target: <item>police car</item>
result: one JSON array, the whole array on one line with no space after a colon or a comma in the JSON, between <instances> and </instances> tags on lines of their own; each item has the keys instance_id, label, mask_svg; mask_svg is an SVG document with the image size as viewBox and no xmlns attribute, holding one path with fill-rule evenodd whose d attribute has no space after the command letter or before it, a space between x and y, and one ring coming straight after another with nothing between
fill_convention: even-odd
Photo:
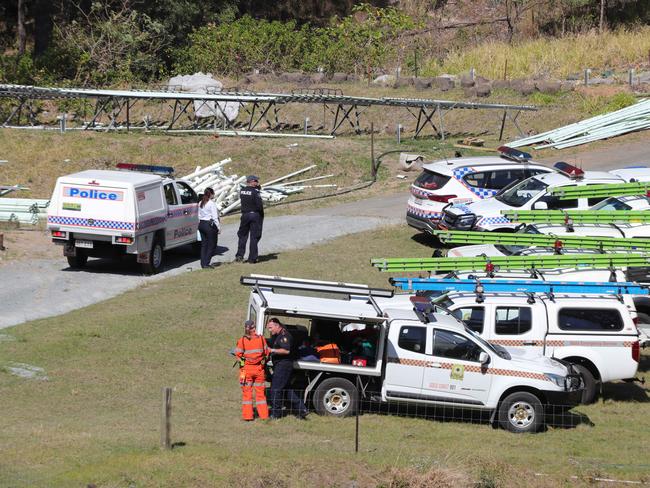
<instances>
[{"instance_id":1,"label":"police car","mask_svg":"<svg viewBox=\"0 0 650 488\"><path fill-rule=\"evenodd\" d=\"M544 427L546 413L554 406L571 407L579 402L582 392L582 381L569 363L537 354L524 355L498 345L491 345L453 316L434 312L429 300L419 301L421 297L393 296L392 290L370 288L364 285L257 275L241 277L241 283L251 287L247 318L256 322L258 334L263 334L266 321L271 317L279 318L297 340L325 338L340 351L340 361L319 362L296 360L292 380L304 389L304 398L319 414L343 417L354 414L361 396L365 401L436 406L492 412L494 422L510 432L536 432ZM354 337L365 336L374 346L372 356L355 357Z\"/></svg>"},{"instance_id":2,"label":"police car","mask_svg":"<svg viewBox=\"0 0 650 488\"><path fill-rule=\"evenodd\" d=\"M512 183L535 175L555 172L551 168L529 161L531 155L503 146L499 148L502 157L482 157L460 158L438 161L423 165L423 171L411 186L407 209L406 221L410 226L419 230L435 229L442 215L443 208L449 204L465 204L493 196L499 191Z\"/></svg>"},{"instance_id":3,"label":"police car","mask_svg":"<svg viewBox=\"0 0 650 488\"><path fill-rule=\"evenodd\" d=\"M536 175L511 186L492 198L467 204L455 204L446 206L441 220L437 226L442 229L494 231L513 231L519 224L502 215L502 211L531 210L567 210L571 209L587 210L603 200L602 197L565 200L551 194L551 190L565 186L581 186L593 184L603 184L622 183L633 180L642 181L650 181L650 170L641 168L633 170L618 170L610 172L596 171L585 171L565 163L557 163L558 168L563 172Z\"/></svg>"},{"instance_id":4,"label":"police car","mask_svg":"<svg viewBox=\"0 0 650 488\"><path fill-rule=\"evenodd\" d=\"M142 264L144 272L150 274L158 272L163 268L163 251L197 242L198 214L198 196L188 183L170 178L173 168L161 166L139 165L120 163L117 167L129 171L101 170L87 170L58 178L48 209L47 227L54 243L63 246L63 253L72 269L85 266L89 257L108 257L119 258L125 255L135 255L138 263Z\"/></svg>"}]
</instances>

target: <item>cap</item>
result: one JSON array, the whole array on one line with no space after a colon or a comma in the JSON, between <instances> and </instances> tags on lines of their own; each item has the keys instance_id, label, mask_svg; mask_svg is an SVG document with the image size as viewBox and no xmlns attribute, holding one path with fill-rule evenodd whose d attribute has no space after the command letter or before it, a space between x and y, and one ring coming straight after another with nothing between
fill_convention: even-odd
<instances>
[{"instance_id":1,"label":"cap","mask_svg":"<svg viewBox=\"0 0 650 488\"><path fill-rule=\"evenodd\" d=\"M247 182L252 181L259 181L259 180L258 176L254 175L248 175L246 178L246 180Z\"/></svg>"},{"instance_id":2,"label":"cap","mask_svg":"<svg viewBox=\"0 0 650 488\"><path fill-rule=\"evenodd\" d=\"M255 324L254 321L250 320L246 320L244 323L245 328L255 328Z\"/></svg>"}]
</instances>

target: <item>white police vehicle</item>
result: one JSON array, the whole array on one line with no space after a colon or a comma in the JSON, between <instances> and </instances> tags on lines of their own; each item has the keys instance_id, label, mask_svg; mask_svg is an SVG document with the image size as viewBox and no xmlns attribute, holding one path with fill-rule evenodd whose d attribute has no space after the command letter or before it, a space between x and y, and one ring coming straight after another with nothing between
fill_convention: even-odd
<instances>
[{"instance_id":1,"label":"white police vehicle","mask_svg":"<svg viewBox=\"0 0 650 488\"><path fill-rule=\"evenodd\" d=\"M551 168L529 161L531 155L503 146L499 148L502 157L471 157L437 161L423 165L423 171L411 186L406 218L408 224L419 230L435 229L442 215L443 208L449 204L465 204L490 197L508 185L535 175L554 172Z\"/></svg>"},{"instance_id":2,"label":"white police vehicle","mask_svg":"<svg viewBox=\"0 0 650 488\"><path fill-rule=\"evenodd\" d=\"M491 345L452 316L442 313L433 313L430 302L409 301L406 295L393 296L393 291L371 288L364 285L254 275L241 277L242 284L251 286L247 318L256 322L258 333L263 334L266 321L271 317L278 317L299 343L306 338L326 340L341 353L338 363L297 360L294 365L294 386L304 388L304 398L319 414L343 417L355 413L360 395L365 401L392 402L488 411L501 427L513 432L536 432L544 426L546 413L550 406L571 407L579 402L582 392L581 380L568 363L539 355L512 354L507 348ZM364 354L354 347L356 337L363 337L372 345ZM322 292L328 296L314 296Z\"/></svg>"},{"instance_id":3,"label":"white police vehicle","mask_svg":"<svg viewBox=\"0 0 650 488\"><path fill-rule=\"evenodd\" d=\"M58 178L48 209L47 225L54 243L61 245L71 267L78 268L85 265L89 257L108 257L119 258L125 255L135 255L145 272L150 274L159 272L163 266L163 254L165 250L197 242L198 220L197 195L187 182L171 179L172 168L161 166L137 165L120 163L117 167L131 171L99 170L87 170Z\"/></svg>"},{"instance_id":4,"label":"white police vehicle","mask_svg":"<svg viewBox=\"0 0 650 488\"><path fill-rule=\"evenodd\" d=\"M581 186L593 184L603 184L622 183L633 180L646 181L650 179L650 171L646 168L616 170L611 172L595 171L585 171L565 163L557 163L562 172L534 176L511 186L492 198L467 204L446 206L438 226L442 229L491 231L512 231L520 224L511 221L500 213L504 211L531 210L587 210L603 200L603 197L565 200L551 194L551 190L565 186Z\"/></svg>"}]
</instances>

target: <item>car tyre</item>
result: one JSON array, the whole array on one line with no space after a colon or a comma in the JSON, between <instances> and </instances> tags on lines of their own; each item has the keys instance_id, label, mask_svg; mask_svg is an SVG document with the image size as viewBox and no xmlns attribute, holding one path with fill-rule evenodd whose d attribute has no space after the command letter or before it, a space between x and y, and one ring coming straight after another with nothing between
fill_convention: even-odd
<instances>
[{"instance_id":1,"label":"car tyre","mask_svg":"<svg viewBox=\"0 0 650 488\"><path fill-rule=\"evenodd\" d=\"M320 415L326 415L338 417L348 417L356 412L358 397L358 392L353 383L346 379L342 378L331 378L325 380L316 388L313 400L315 410Z\"/></svg>"},{"instance_id":2,"label":"car tyre","mask_svg":"<svg viewBox=\"0 0 650 488\"><path fill-rule=\"evenodd\" d=\"M503 429L516 433L534 433L539 431L543 427L544 409L538 397L531 393L527 392L516 392L509 395L503 400L499 406L498 414L499 424Z\"/></svg>"},{"instance_id":3,"label":"car tyre","mask_svg":"<svg viewBox=\"0 0 650 488\"><path fill-rule=\"evenodd\" d=\"M162 270L163 266L163 256L164 252L163 249L162 244L159 239L155 239L152 246L149 256L148 262L142 264L142 268L144 273L149 275L156 274Z\"/></svg>"},{"instance_id":4,"label":"car tyre","mask_svg":"<svg viewBox=\"0 0 650 488\"><path fill-rule=\"evenodd\" d=\"M573 364L574 369L582 376L584 387L581 400L581 404L589 404L594 403L598 395L599 383L589 369L583 365L579 364Z\"/></svg>"},{"instance_id":5,"label":"car tyre","mask_svg":"<svg viewBox=\"0 0 650 488\"><path fill-rule=\"evenodd\" d=\"M88 259L88 255L83 252L79 250L76 250L76 256L67 256L67 260L70 268L79 269L85 267L87 263Z\"/></svg>"}]
</instances>

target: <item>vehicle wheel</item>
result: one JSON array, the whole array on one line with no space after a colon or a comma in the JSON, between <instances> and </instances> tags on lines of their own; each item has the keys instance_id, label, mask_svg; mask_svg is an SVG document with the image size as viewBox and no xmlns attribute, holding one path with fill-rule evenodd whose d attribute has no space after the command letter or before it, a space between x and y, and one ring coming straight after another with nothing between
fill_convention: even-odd
<instances>
[{"instance_id":1,"label":"vehicle wheel","mask_svg":"<svg viewBox=\"0 0 650 488\"><path fill-rule=\"evenodd\" d=\"M79 250L77 250L75 256L67 256L68 265L72 268L83 268L87 264L88 258L86 254Z\"/></svg>"},{"instance_id":2,"label":"vehicle wheel","mask_svg":"<svg viewBox=\"0 0 650 488\"><path fill-rule=\"evenodd\" d=\"M526 392L515 392L506 397L499 406L498 416L500 426L504 429L516 433L533 433L539 431L543 424L544 408L539 400L534 394Z\"/></svg>"},{"instance_id":3,"label":"vehicle wheel","mask_svg":"<svg viewBox=\"0 0 650 488\"><path fill-rule=\"evenodd\" d=\"M163 248L161 242L156 238L153 243L151 251L149 254L149 259L147 263L143 263L142 267L145 274L155 274L161 271L163 266Z\"/></svg>"},{"instance_id":4,"label":"vehicle wheel","mask_svg":"<svg viewBox=\"0 0 650 488\"><path fill-rule=\"evenodd\" d=\"M318 386L315 392L313 401L316 412L321 415L327 415L341 417L345 417L353 414L356 410L358 398L358 393L356 387L349 380L342 378L332 378L324 381Z\"/></svg>"},{"instance_id":5,"label":"vehicle wheel","mask_svg":"<svg viewBox=\"0 0 650 488\"><path fill-rule=\"evenodd\" d=\"M573 364L574 369L582 376L584 387L581 400L581 404L589 404L593 403L596 399L598 394L598 382L594 376L589 369L584 366L580 364Z\"/></svg>"}]
</instances>

